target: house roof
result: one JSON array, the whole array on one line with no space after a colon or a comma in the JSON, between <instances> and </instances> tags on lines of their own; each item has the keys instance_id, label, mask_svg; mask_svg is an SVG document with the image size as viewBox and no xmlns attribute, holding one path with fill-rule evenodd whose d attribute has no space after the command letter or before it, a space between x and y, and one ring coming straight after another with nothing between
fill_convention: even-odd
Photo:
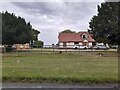
<instances>
[{"instance_id":1,"label":"house roof","mask_svg":"<svg viewBox=\"0 0 120 90\"><path fill-rule=\"evenodd\" d=\"M87 41L91 42L95 42L95 41L88 32L80 32L78 33L59 33L58 40L59 38L59 42L80 42L85 40L82 38L83 33L84 34L87 34L88 36Z\"/></svg>"}]
</instances>

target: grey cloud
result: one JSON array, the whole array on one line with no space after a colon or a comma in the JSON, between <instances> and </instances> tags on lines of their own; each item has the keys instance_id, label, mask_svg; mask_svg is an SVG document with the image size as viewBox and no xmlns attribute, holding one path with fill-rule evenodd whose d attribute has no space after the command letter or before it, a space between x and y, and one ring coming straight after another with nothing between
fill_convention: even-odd
<instances>
[{"instance_id":1,"label":"grey cloud","mask_svg":"<svg viewBox=\"0 0 120 90\"><path fill-rule=\"evenodd\" d=\"M44 44L57 43L57 38L58 32L59 32L67 28L72 29L76 31L85 30L88 28L89 19L92 18L93 15L97 13L96 8L98 3L99 4L101 3L99 2L12 2L11 4L19 9L21 11L19 11L16 9L13 10L13 13L18 14L18 13L22 15L23 18L24 16L26 20L31 22L31 23L36 29L40 30L41 34L39 35L39 39L41 39L46 43ZM47 39L49 38L50 40Z\"/></svg>"},{"instance_id":2,"label":"grey cloud","mask_svg":"<svg viewBox=\"0 0 120 90\"><path fill-rule=\"evenodd\" d=\"M48 2L13 2L13 4L23 9L26 9L27 12L26 13L31 13L32 14L32 13L41 13L41 14L56 14L55 10L52 8L53 6L52 6L52 3L54 4L53 2L50 2L48 3ZM33 12L31 13L31 12ZM57 8L56 9L57 9Z\"/></svg>"},{"instance_id":3,"label":"grey cloud","mask_svg":"<svg viewBox=\"0 0 120 90\"><path fill-rule=\"evenodd\" d=\"M92 9L91 11L91 8L94 9L96 4L94 3L89 3L89 4L85 2L65 2L65 3L51 2L47 3L49 2L27 2L29 3L25 2L23 3L21 2L17 3L12 3L20 7L21 8L26 9L26 13L32 14L36 14L40 15L41 14L45 14L49 16L59 16L63 18L68 18L72 20L76 20L76 19L80 18L84 19L87 15L87 14L91 13Z\"/></svg>"}]
</instances>

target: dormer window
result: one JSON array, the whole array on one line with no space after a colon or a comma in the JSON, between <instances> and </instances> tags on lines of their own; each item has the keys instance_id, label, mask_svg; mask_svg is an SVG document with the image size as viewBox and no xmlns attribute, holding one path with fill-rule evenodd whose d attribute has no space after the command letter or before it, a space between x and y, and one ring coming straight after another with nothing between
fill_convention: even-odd
<instances>
[{"instance_id":1,"label":"dormer window","mask_svg":"<svg viewBox=\"0 0 120 90\"><path fill-rule=\"evenodd\" d=\"M87 34L83 34L82 37L83 39L87 39L88 37L88 35Z\"/></svg>"},{"instance_id":2,"label":"dormer window","mask_svg":"<svg viewBox=\"0 0 120 90\"><path fill-rule=\"evenodd\" d=\"M83 35L83 39L86 39L86 35Z\"/></svg>"}]
</instances>

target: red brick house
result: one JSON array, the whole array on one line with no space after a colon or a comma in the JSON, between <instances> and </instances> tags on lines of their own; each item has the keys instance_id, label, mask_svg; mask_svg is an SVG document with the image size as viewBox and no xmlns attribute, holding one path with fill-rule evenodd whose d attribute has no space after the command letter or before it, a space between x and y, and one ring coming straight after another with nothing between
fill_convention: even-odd
<instances>
[{"instance_id":1,"label":"red brick house","mask_svg":"<svg viewBox=\"0 0 120 90\"><path fill-rule=\"evenodd\" d=\"M90 47L90 46L94 45L92 44L96 42L95 41L92 36L92 35L87 32L80 32L78 33L59 33L58 38L58 43L60 48L66 47L71 48L72 47L76 44L77 44Z\"/></svg>"}]
</instances>

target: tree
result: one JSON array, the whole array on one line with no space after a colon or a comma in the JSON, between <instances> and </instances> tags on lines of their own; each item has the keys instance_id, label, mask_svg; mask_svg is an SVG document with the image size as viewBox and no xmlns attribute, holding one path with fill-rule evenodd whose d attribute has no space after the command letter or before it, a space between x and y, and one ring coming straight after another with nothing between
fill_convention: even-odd
<instances>
[{"instance_id":1,"label":"tree","mask_svg":"<svg viewBox=\"0 0 120 90\"><path fill-rule=\"evenodd\" d=\"M70 29L66 29L60 33L77 33L75 31L71 31Z\"/></svg>"},{"instance_id":2,"label":"tree","mask_svg":"<svg viewBox=\"0 0 120 90\"><path fill-rule=\"evenodd\" d=\"M31 26L30 22L26 23L25 19L20 17L19 15L18 17L13 14L7 12L7 11L5 12L6 13L2 12L2 44L9 44L7 45L15 44L19 44L30 43L28 42L35 40L36 42L37 38L37 37L40 32L32 28L32 24Z\"/></svg>"},{"instance_id":3,"label":"tree","mask_svg":"<svg viewBox=\"0 0 120 90\"><path fill-rule=\"evenodd\" d=\"M35 47L42 48L44 44L44 42L42 41L35 41L34 46Z\"/></svg>"},{"instance_id":4,"label":"tree","mask_svg":"<svg viewBox=\"0 0 120 90\"><path fill-rule=\"evenodd\" d=\"M118 44L119 40L118 35L119 37L118 30L119 32L118 23L118 10L120 3L116 2L104 2L106 3L102 3L100 8L99 4L98 7L98 13L95 17L94 15L93 17L89 23L90 30L87 31L90 33L92 33L97 42L101 42L110 44L114 45L112 44Z\"/></svg>"},{"instance_id":5,"label":"tree","mask_svg":"<svg viewBox=\"0 0 120 90\"><path fill-rule=\"evenodd\" d=\"M33 28L31 32L32 36L32 40L37 41L38 41L38 35L40 32L34 29Z\"/></svg>"}]
</instances>

